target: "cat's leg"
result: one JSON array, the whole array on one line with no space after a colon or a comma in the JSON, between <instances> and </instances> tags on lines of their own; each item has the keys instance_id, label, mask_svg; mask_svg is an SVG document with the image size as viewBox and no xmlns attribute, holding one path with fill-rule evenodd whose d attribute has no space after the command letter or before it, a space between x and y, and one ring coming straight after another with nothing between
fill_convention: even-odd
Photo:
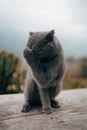
<instances>
[{"instance_id":1,"label":"cat's leg","mask_svg":"<svg viewBox=\"0 0 87 130\"><path fill-rule=\"evenodd\" d=\"M28 75L27 76L25 83L24 93L25 99L25 104L23 105L22 112L26 112L30 111L32 106L31 107L31 103L30 103L32 98L29 97L33 96L34 82L32 78Z\"/></svg>"},{"instance_id":2,"label":"cat's leg","mask_svg":"<svg viewBox=\"0 0 87 130\"><path fill-rule=\"evenodd\" d=\"M56 86L49 87L49 94L51 105L51 107L56 108L60 108L60 106L59 102L55 100L55 97L60 93L61 89L61 84L59 83L57 83Z\"/></svg>"},{"instance_id":3,"label":"cat's leg","mask_svg":"<svg viewBox=\"0 0 87 130\"><path fill-rule=\"evenodd\" d=\"M42 112L45 112L47 114L53 113L52 112L50 104L49 94L48 89L39 87L39 91L42 104Z\"/></svg>"},{"instance_id":4,"label":"cat's leg","mask_svg":"<svg viewBox=\"0 0 87 130\"><path fill-rule=\"evenodd\" d=\"M34 80L37 80L41 85L45 87L45 85L46 87L49 81L50 80L51 80L50 74L45 72L43 72L43 68L41 66L40 62L39 62L36 60L32 51L30 48L27 47L25 48L23 53L26 60L28 64L31 68L34 76Z\"/></svg>"}]
</instances>

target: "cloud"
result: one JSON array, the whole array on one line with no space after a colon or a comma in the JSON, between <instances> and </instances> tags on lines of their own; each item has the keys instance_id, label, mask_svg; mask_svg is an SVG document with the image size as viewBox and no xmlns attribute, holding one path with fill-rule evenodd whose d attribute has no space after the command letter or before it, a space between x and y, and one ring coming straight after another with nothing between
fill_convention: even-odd
<instances>
[{"instance_id":1,"label":"cloud","mask_svg":"<svg viewBox=\"0 0 87 130\"><path fill-rule=\"evenodd\" d=\"M75 43L75 41L78 41L77 46L79 42L79 41L83 41L85 44L87 40L87 0L72 0L74 1L66 0L43 0L45 1L39 0L14 0L16 1L8 0L2 0L4 1L0 1L0 34L3 34L4 37L6 34L7 33L11 34L11 32L15 34L18 33L18 35L20 34L24 34L28 35L28 32L31 31L45 31L53 29L55 29L55 31L59 38L60 39L63 41L65 47L66 47L65 45L71 42L71 39L73 39L73 43Z\"/></svg>"},{"instance_id":2,"label":"cloud","mask_svg":"<svg viewBox=\"0 0 87 130\"><path fill-rule=\"evenodd\" d=\"M37 1L31 0L27 1L29 0L23 1L25 0L14 0L16 1L8 0L2 0L4 1L0 1L1 5L0 10L0 16L4 17L5 18L3 22L7 22L13 28L19 31L23 31L36 30L34 31L42 30L46 30L52 28L53 28L58 32L62 32L66 34L64 35L72 35L78 38L82 38L80 37L84 35L80 35L80 32L84 34L85 30L84 31L84 27L87 23L84 24L84 23L87 19L86 18L87 7L85 4L85 0L81 0L77 2L75 0L71 1L67 0L46 0L42 1L38 0ZM84 7L85 5L85 9Z\"/></svg>"}]
</instances>

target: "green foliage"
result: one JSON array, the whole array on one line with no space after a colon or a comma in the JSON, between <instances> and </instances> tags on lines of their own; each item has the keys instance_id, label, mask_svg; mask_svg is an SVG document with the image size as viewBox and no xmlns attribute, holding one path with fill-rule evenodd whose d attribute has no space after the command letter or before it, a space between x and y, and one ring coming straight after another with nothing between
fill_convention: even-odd
<instances>
[{"instance_id":1,"label":"green foliage","mask_svg":"<svg viewBox=\"0 0 87 130\"><path fill-rule=\"evenodd\" d=\"M19 63L20 63L18 57L17 57L13 54L5 52L7 51L2 51L0 54L0 94L3 94L13 92L21 92L20 83L20 79L21 75L18 71ZM13 87L14 86L16 87Z\"/></svg>"}]
</instances>

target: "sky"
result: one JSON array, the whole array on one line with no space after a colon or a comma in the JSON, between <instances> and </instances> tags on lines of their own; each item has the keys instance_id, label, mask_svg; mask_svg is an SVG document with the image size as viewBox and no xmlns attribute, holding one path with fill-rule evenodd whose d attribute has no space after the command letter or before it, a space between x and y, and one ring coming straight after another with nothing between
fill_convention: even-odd
<instances>
[{"instance_id":1,"label":"sky","mask_svg":"<svg viewBox=\"0 0 87 130\"><path fill-rule=\"evenodd\" d=\"M22 56L22 52L26 45L27 40L29 36L30 31L34 32L41 31L49 31L53 29L55 30L55 34L58 38L62 45L64 49L65 55L67 57L78 57L87 56L87 0L0 0L0 51L5 50L15 53L19 56Z\"/></svg>"}]
</instances>

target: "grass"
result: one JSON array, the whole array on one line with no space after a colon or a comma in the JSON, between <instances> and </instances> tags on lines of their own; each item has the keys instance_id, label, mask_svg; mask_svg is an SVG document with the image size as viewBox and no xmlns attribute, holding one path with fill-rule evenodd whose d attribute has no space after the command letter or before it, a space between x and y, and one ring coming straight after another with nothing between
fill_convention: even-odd
<instances>
[{"instance_id":1,"label":"grass","mask_svg":"<svg viewBox=\"0 0 87 130\"><path fill-rule=\"evenodd\" d=\"M70 63L67 59L67 71L64 79L63 88L66 89L72 89L83 88L87 88L87 77L84 78L83 69L81 65L83 64L82 60L81 59L79 60L74 60L71 62ZM85 73L87 73L86 70ZM86 62L87 64L87 61Z\"/></svg>"}]
</instances>

